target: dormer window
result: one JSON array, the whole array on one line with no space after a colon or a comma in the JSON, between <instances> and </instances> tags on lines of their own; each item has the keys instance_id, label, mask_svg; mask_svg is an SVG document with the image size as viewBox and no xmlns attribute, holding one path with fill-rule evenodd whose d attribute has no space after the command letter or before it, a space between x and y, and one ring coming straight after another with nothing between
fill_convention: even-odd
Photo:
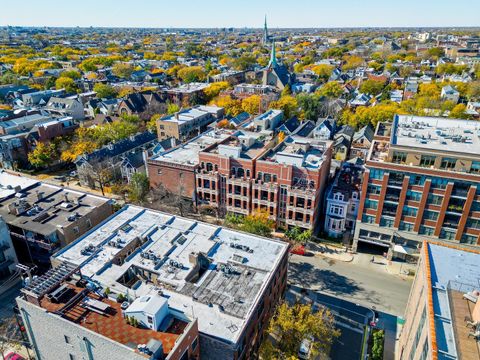
<instances>
[{"instance_id":1,"label":"dormer window","mask_svg":"<svg viewBox=\"0 0 480 360\"><path fill-rule=\"evenodd\" d=\"M343 194L339 193L335 193L334 196L334 200L336 200L343 201L344 197Z\"/></svg>"}]
</instances>

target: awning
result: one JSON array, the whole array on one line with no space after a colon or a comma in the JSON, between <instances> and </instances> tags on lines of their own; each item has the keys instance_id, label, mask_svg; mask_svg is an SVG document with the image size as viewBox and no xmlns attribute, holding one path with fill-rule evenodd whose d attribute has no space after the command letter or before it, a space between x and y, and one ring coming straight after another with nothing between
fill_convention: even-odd
<instances>
[{"instance_id":1,"label":"awning","mask_svg":"<svg viewBox=\"0 0 480 360\"><path fill-rule=\"evenodd\" d=\"M397 245L394 245L393 251L400 254L411 255L415 255L416 251L417 250L412 248L395 244Z\"/></svg>"}]
</instances>

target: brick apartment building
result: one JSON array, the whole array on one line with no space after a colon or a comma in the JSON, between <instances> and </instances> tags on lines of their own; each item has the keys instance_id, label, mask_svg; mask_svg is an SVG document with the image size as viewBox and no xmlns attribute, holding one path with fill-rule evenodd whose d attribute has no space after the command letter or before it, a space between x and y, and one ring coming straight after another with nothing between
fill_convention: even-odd
<instances>
[{"instance_id":1,"label":"brick apartment building","mask_svg":"<svg viewBox=\"0 0 480 360\"><path fill-rule=\"evenodd\" d=\"M199 203L217 207L221 216L228 212L246 215L258 210L266 211L272 220L276 220L277 226L285 227L296 226L307 229L315 228L320 212L322 196L329 173L332 145L331 141L318 141L292 136L277 144L277 139L262 133L239 131L227 139L204 150L199 153L200 166L196 178L196 192Z\"/></svg>"},{"instance_id":2,"label":"brick apartment building","mask_svg":"<svg viewBox=\"0 0 480 360\"><path fill-rule=\"evenodd\" d=\"M395 359L400 360L416 359L423 360L449 359L478 360L480 356L480 345L474 334L478 332L476 324L480 323L480 301L478 301L480 270L478 266L480 262L480 251L461 248L457 245L433 242L425 242L420 255L415 278L410 293L404 317L405 323L400 334Z\"/></svg>"},{"instance_id":3,"label":"brick apartment building","mask_svg":"<svg viewBox=\"0 0 480 360\"><path fill-rule=\"evenodd\" d=\"M220 131L210 130L170 150L149 158L147 162L150 187L154 189L162 188L171 193L182 197L195 199L196 195L196 173L199 165L198 154L203 150L216 143L226 139L230 135L231 131L224 130Z\"/></svg>"},{"instance_id":4,"label":"brick apartment building","mask_svg":"<svg viewBox=\"0 0 480 360\"><path fill-rule=\"evenodd\" d=\"M288 261L288 243L237 232L229 229L135 206L126 206L111 217L52 257L51 282L46 276L35 279L22 291L22 295L17 301L28 335L38 359L66 358L127 359L142 359L141 344L151 344L157 354L146 358L180 360L191 359L232 360L257 358L264 331L277 303L286 289ZM124 313L135 317L143 326L136 328L128 324L124 318ZM127 295L127 301L121 305L115 301L119 294ZM107 296L101 296L106 288L111 289Z\"/></svg>"},{"instance_id":5,"label":"brick apartment building","mask_svg":"<svg viewBox=\"0 0 480 360\"><path fill-rule=\"evenodd\" d=\"M480 246L480 143L478 122L464 120L396 115L391 123L379 123L367 158L353 247L357 249L360 244L370 243L386 252L389 256L416 255L424 239L460 243L471 246Z\"/></svg>"}]
</instances>

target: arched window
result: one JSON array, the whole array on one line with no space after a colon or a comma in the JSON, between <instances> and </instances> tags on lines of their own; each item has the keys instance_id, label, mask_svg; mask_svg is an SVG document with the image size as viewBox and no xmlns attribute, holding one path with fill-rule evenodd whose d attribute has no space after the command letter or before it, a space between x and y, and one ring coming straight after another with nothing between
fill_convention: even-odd
<instances>
[{"instance_id":1,"label":"arched window","mask_svg":"<svg viewBox=\"0 0 480 360\"><path fill-rule=\"evenodd\" d=\"M213 170L213 166L212 163L207 163L206 165L206 169L207 171L211 171Z\"/></svg>"},{"instance_id":2,"label":"arched window","mask_svg":"<svg viewBox=\"0 0 480 360\"><path fill-rule=\"evenodd\" d=\"M244 177L245 173L244 169L242 168L238 168L237 171L237 177Z\"/></svg>"}]
</instances>

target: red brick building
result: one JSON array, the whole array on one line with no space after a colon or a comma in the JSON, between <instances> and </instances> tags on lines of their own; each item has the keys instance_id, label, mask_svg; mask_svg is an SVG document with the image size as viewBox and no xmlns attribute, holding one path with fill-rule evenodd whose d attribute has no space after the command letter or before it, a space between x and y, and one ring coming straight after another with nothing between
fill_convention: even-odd
<instances>
[{"instance_id":1,"label":"red brick building","mask_svg":"<svg viewBox=\"0 0 480 360\"><path fill-rule=\"evenodd\" d=\"M277 140L260 133L242 131L215 145L199 153L200 166L197 174L196 189L199 203L217 207L221 216L228 212L246 215L259 210L268 212L271 219L276 221L277 225L285 227L296 226L307 229L313 229L319 217L322 195L329 172L332 147L330 141L324 142L298 137L289 137L277 144Z\"/></svg>"}]
</instances>

